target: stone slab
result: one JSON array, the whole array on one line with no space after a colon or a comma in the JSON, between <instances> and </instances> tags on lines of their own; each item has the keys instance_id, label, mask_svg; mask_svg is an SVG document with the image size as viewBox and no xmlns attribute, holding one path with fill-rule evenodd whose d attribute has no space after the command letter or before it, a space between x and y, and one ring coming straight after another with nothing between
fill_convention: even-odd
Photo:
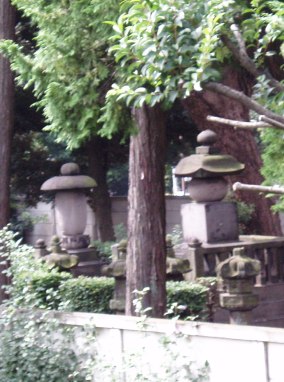
<instances>
[{"instance_id":1,"label":"stone slab","mask_svg":"<svg viewBox=\"0 0 284 382\"><path fill-rule=\"evenodd\" d=\"M227 202L217 202L197 203L193 202L181 205L181 212L183 233L185 242L191 242L193 238L197 239L203 243L216 243L230 241L238 241L238 227L237 208L235 203Z\"/></svg>"}]
</instances>

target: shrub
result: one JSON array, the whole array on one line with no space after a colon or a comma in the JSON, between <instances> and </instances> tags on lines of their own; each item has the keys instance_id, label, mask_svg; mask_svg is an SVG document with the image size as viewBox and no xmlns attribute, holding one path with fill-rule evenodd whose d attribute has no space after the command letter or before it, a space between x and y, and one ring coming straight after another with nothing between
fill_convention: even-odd
<instances>
[{"instance_id":1,"label":"shrub","mask_svg":"<svg viewBox=\"0 0 284 382\"><path fill-rule=\"evenodd\" d=\"M65 381L82 382L86 381L86 372L85 363L88 359L76 355L74 350L74 334L72 329L61 326L59 322L50 318L45 314L9 310L0 313L0 380L3 382L54 382Z\"/></svg>"},{"instance_id":2,"label":"shrub","mask_svg":"<svg viewBox=\"0 0 284 382\"><path fill-rule=\"evenodd\" d=\"M60 285L59 291L64 309L70 311L77 311L101 313L111 313L109 306L110 299L112 298L114 290L114 279L103 277L92 277L79 276L78 278L67 280Z\"/></svg>"},{"instance_id":3,"label":"shrub","mask_svg":"<svg viewBox=\"0 0 284 382\"><path fill-rule=\"evenodd\" d=\"M92 241L91 246L95 248L97 252L96 256L98 259L110 261L112 255L112 251L111 247L116 243L114 241L110 241L102 242L98 240L94 240L96 241Z\"/></svg>"},{"instance_id":4,"label":"shrub","mask_svg":"<svg viewBox=\"0 0 284 382\"><path fill-rule=\"evenodd\" d=\"M17 301L17 305L45 309L58 309L61 302L61 299L58 291L61 284L72 278L71 274L64 272L59 272L54 269L49 271L39 270L31 274L23 273L19 276L13 292L13 299Z\"/></svg>"},{"instance_id":5,"label":"shrub","mask_svg":"<svg viewBox=\"0 0 284 382\"><path fill-rule=\"evenodd\" d=\"M182 318L187 318L189 317L193 319L200 319L206 311L206 307L208 287L201 285L197 283L190 283L186 281L168 281L166 285L167 293L167 300L168 312L167 316L173 316L178 315Z\"/></svg>"}]
</instances>

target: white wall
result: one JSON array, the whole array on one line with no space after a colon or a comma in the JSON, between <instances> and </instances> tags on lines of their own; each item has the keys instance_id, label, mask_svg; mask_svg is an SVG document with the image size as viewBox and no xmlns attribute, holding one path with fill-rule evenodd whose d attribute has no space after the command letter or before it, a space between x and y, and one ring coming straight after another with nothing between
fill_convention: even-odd
<instances>
[{"instance_id":1,"label":"white wall","mask_svg":"<svg viewBox=\"0 0 284 382\"><path fill-rule=\"evenodd\" d=\"M283 382L284 376L282 362L284 351L284 331L281 329L245 326L192 322L175 322L171 320L147 319L146 325L141 332L137 323L137 318L132 317L83 313L57 313L57 317L66 324L70 325L83 326L90 323L96 327L97 349L102 360L112 365L121 362L123 351L127 354L134 353L139 354L139 358L137 368L141 366L154 369L161 368L161 374L169 362L168 354L164 353L159 341L162 336L173 336L173 331L183 335L176 336L179 355L186 356L198 366L202 366L207 359L209 363L210 371L210 382ZM107 382L107 379L99 379L97 374L95 382ZM174 360L174 356L170 361L178 363L180 359ZM125 381L134 382L130 378Z\"/></svg>"}]
</instances>

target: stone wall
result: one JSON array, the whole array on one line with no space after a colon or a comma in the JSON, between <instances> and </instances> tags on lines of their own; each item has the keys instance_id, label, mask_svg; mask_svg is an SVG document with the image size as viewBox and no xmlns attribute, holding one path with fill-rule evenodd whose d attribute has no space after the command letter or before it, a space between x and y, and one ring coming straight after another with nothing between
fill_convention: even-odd
<instances>
[{"instance_id":1,"label":"stone wall","mask_svg":"<svg viewBox=\"0 0 284 382\"><path fill-rule=\"evenodd\" d=\"M64 324L79 327L85 326L90 323L95 326L98 356L107 364L111 365L110 371L115 374L115 367L123 359L122 354L136 354L136 358L132 356L132 368L136 369L133 362L138 362L137 369L145 364L147 370L152 368L156 370L162 370L161 375L165 368L173 368L178 367L179 363L194 361L193 367L201 367L207 360L210 369L209 376L209 382L222 382L226 381L235 382L283 382L283 376L282 361L284 349L284 333L283 329L194 322L186 322L156 319L147 319L143 329L139 328L138 319L133 317L84 313L60 313L56 315ZM178 345L171 358L161 343L161 339L165 337ZM110 380L96 374L96 382L103 382ZM178 332L178 336L173 334Z\"/></svg>"},{"instance_id":2,"label":"stone wall","mask_svg":"<svg viewBox=\"0 0 284 382\"><path fill-rule=\"evenodd\" d=\"M35 208L30 208L29 211L36 220L33 229L26 234L26 240L28 243L33 245L37 239L41 238L45 240L48 245L53 235L61 235L57 228L55 218L54 211L51 204L40 203ZM188 197L178 196L166 196L166 213L167 233L170 233L175 225L181 225L180 206L189 201ZM126 228L127 220L127 197L112 197L112 217L114 225L123 224ZM89 234L92 239L96 239L96 224L95 217L91 209L88 207L87 225L85 234Z\"/></svg>"}]
</instances>

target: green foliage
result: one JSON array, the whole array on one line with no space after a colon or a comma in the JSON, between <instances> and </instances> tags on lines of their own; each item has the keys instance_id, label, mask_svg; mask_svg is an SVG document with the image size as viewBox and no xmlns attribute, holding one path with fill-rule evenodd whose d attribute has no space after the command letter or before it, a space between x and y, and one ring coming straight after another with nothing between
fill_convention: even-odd
<instances>
[{"instance_id":1,"label":"green foliage","mask_svg":"<svg viewBox=\"0 0 284 382\"><path fill-rule=\"evenodd\" d=\"M120 67L120 82L122 86L114 84L107 95L109 102L124 100L127 105L133 105L140 108L145 102L151 106L159 102L172 103L178 98L188 96L193 89L201 90L201 81L220 76L213 66L217 61L214 51L218 43L218 32L222 26L221 20L225 13L226 9L214 14L207 11L215 5L213 0L207 4L203 1L163 0L141 1L129 0L122 3L122 13L116 23L111 23L116 34L112 39L114 44L111 48Z\"/></svg>"},{"instance_id":2,"label":"green foliage","mask_svg":"<svg viewBox=\"0 0 284 382\"><path fill-rule=\"evenodd\" d=\"M11 277L12 280L11 285L7 286L8 292L11 296L17 295L17 291L21 291L21 286L19 284L23 281L20 281L22 275L26 275L26 282L35 272L42 271L48 271L48 266L44 263L39 261L35 261L33 254L34 250L32 247L25 245L21 244L21 239L19 239L17 234L11 231L9 225L0 230L0 255L3 260L3 264L9 265L6 270L7 276Z\"/></svg>"},{"instance_id":3,"label":"green foliage","mask_svg":"<svg viewBox=\"0 0 284 382\"><path fill-rule=\"evenodd\" d=\"M109 306L110 299L112 298L114 289L114 281L112 278L98 277L87 277L81 276L77 278L68 280L61 284L59 290L64 310L73 311L78 311L100 313L111 313Z\"/></svg>"},{"instance_id":4,"label":"green foliage","mask_svg":"<svg viewBox=\"0 0 284 382\"><path fill-rule=\"evenodd\" d=\"M166 283L167 297L167 303L168 309L167 316L174 317L178 314L180 318L200 319L203 314L206 310L206 306L207 298L208 287L197 283L191 283L184 281L169 281Z\"/></svg>"},{"instance_id":5,"label":"green foliage","mask_svg":"<svg viewBox=\"0 0 284 382\"><path fill-rule=\"evenodd\" d=\"M16 312L7 310L1 312L0 319L0 380L4 382L54 382L65 381L82 382L86 381L87 374L84 368L84 361L76 355L73 349L74 337L72 330L64 328L57 322L48 318L44 314L21 312Z\"/></svg>"},{"instance_id":6,"label":"green foliage","mask_svg":"<svg viewBox=\"0 0 284 382\"><path fill-rule=\"evenodd\" d=\"M107 241L103 242L99 240L94 240L93 242L92 240L91 246L96 248L97 253L97 257L102 260L107 260L111 259L112 253L111 247L116 243L113 241Z\"/></svg>"},{"instance_id":7,"label":"green foliage","mask_svg":"<svg viewBox=\"0 0 284 382\"><path fill-rule=\"evenodd\" d=\"M171 240L173 245L176 245L181 243L183 238L183 234L181 225L177 224L172 228L172 230L170 236Z\"/></svg>"},{"instance_id":8,"label":"green foliage","mask_svg":"<svg viewBox=\"0 0 284 382\"><path fill-rule=\"evenodd\" d=\"M25 87L31 87L38 101L36 105L42 108L50 131L55 133L60 141L67 143L69 147L76 147L93 133L98 131L98 120L100 116L100 108L104 101L104 94L108 87L107 78L112 75L113 68L112 63L106 52L108 48L108 39L111 33L111 27L103 22L107 19L112 19L118 16L118 1L108 0L103 2L96 0L53 1L37 0L13 0L12 4L31 20L31 24L35 27L35 49L26 55L24 48L11 41L1 41L1 52L9 57L12 68L17 74L16 78L19 84Z\"/></svg>"},{"instance_id":9,"label":"green foliage","mask_svg":"<svg viewBox=\"0 0 284 382\"><path fill-rule=\"evenodd\" d=\"M263 159L264 165L262 169L262 173L266 180L264 184L267 185L278 185L283 187L284 183L284 159L283 161L284 143L283 134L281 131L272 129L267 129L267 131L263 132L262 135L263 142L265 146L262 157ZM284 211L284 196L278 196L278 203L274 206L274 210L279 211ZM274 197L276 195L270 195Z\"/></svg>"},{"instance_id":10,"label":"green foliage","mask_svg":"<svg viewBox=\"0 0 284 382\"><path fill-rule=\"evenodd\" d=\"M163 338L161 342L161 353L167 364L167 368L160 370L153 369L144 363L143 352L148 351L146 347L133 354L123 353L123 364L109 363L105 361L105 357L99 358L96 351L95 345L94 328L90 327L80 332L80 341L77 341L78 330L61 324L59 320L52 318L54 313L31 310L18 310L19 307L52 309L58 307L60 298L60 308L71 310L109 313L109 301L112 297L114 286L114 280L110 278L96 278L80 277L72 280L71 275L54 271L49 272L46 264L33 258L33 249L20 243L15 234L7 228L0 231L0 255L6 257L11 264L9 275L13 276L10 292L12 297L0 314L0 380L4 382L60 382L71 381L76 382L91 381L94 377L99 380L111 380L116 382L124 380L126 373L128 381L194 381L199 382L208 380L208 364L200 366L195 363L188 354L188 349L184 355L178 345L176 336Z\"/></svg>"},{"instance_id":11,"label":"green foliage","mask_svg":"<svg viewBox=\"0 0 284 382\"><path fill-rule=\"evenodd\" d=\"M21 244L17 234L9 230L9 226L0 231L0 255L9 266L6 272L11 279L11 284L6 287L10 297L9 302L15 306L22 307L49 309L57 309L60 303L60 298L58 294L59 285L72 277L69 273L61 273L54 269L52 271L44 261L34 259L34 249L30 246Z\"/></svg>"},{"instance_id":12,"label":"green foliage","mask_svg":"<svg viewBox=\"0 0 284 382\"><path fill-rule=\"evenodd\" d=\"M49 271L37 271L30 275L25 273L21 274L17 280L17 289L14 289L13 299L17 301L17 305L43 309L54 310L58 309L61 303L61 297L58 290L60 286L68 280L73 278L71 275L65 272L59 272L54 269Z\"/></svg>"}]
</instances>

